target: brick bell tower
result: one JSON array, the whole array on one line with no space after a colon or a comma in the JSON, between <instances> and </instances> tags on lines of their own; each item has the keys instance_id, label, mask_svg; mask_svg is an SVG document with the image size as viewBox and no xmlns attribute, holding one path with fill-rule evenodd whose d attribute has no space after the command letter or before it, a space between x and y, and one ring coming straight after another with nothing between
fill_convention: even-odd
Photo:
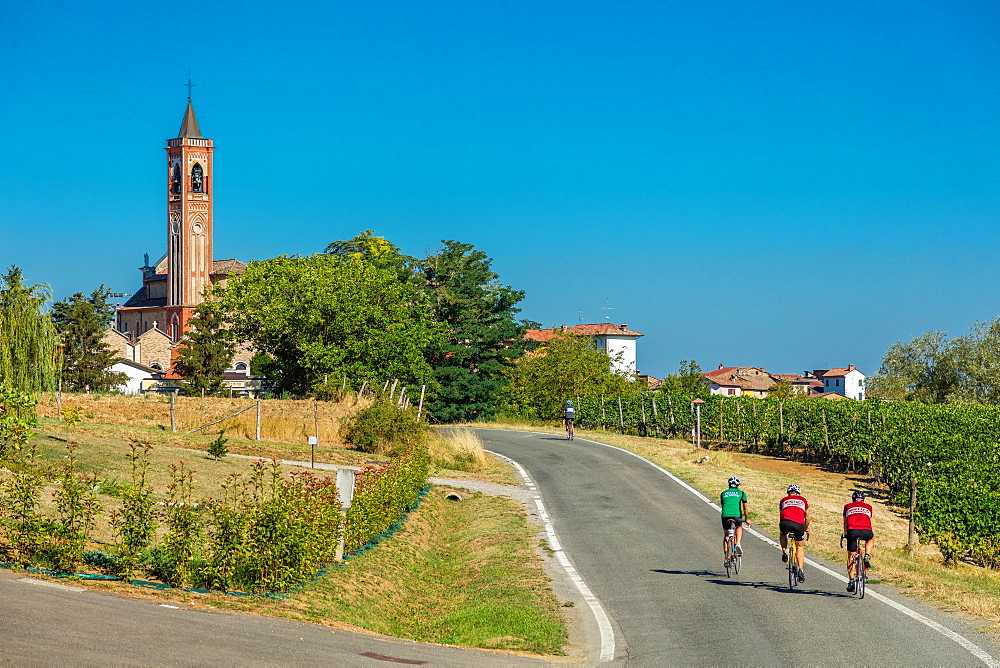
<instances>
[{"instance_id":1,"label":"brick bell tower","mask_svg":"<svg viewBox=\"0 0 1000 668\"><path fill-rule=\"evenodd\" d=\"M180 339L195 309L204 299L204 290L212 285L211 276L213 265L213 140L202 136L194 111L192 101L188 96L188 103L177 138L167 140L167 282L164 330L175 343Z\"/></svg>"}]
</instances>

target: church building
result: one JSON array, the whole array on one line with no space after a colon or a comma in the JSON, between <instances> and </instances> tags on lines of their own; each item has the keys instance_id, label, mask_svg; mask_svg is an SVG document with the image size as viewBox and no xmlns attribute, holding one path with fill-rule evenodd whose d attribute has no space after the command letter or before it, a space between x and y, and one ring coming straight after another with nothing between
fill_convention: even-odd
<instances>
[{"instance_id":1,"label":"church building","mask_svg":"<svg viewBox=\"0 0 1000 668\"><path fill-rule=\"evenodd\" d=\"M142 268L142 285L117 312L114 327L105 334L104 341L124 359L164 372L169 371L175 351L198 305L204 301L206 289L226 281L228 276L243 273L247 265L235 259L213 260L213 140L202 136L190 96L178 135L166 142L166 253L151 266L147 253ZM247 351L238 351L233 370L248 372Z\"/></svg>"}]
</instances>

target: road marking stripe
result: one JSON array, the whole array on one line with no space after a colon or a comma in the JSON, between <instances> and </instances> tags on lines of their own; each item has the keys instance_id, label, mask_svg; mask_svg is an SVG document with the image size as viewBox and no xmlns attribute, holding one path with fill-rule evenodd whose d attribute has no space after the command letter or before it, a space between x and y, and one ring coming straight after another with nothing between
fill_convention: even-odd
<instances>
[{"instance_id":1,"label":"road marking stripe","mask_svg":"<svg viewBox=\"0 0 1000 668\"><path fill-rule=\"evenodd\" d=\"M41 586L69 591L80 592L84 592L88 590L84 587L72 586L49 581L36 579L27 577L24 577L17 580L19 582Z\"/></svg>"},{"instance_id":2,"label":"road marking stripe","mask_svg":"<svg viewBox=\"0 0 1000 668\"><path fill-rule=\"evenodd\" d=\"M614 659L615 651L615 644L614 633L609 619L600 602L586 584L569 560L556 534L554 527L541 499L539 492L533 480L524 467L514 460L498 453L486 450L515 467L523 478L533 497L538 514L547 535L550 546L561 565L586 601L596 619L600 631L601 641L600 662L609 662Z\"/></svg>"},{"instance_id":3,"label":"road marking stripe","mask_svg":"<svg viewBox=\"0 0 1000 668\"><path fill-rule=\"evenodd\" d=\"M906 606L876 592L868 591L865 596L870 596L884 603L949 638L964 648L985 664L994 668L1000 668L1000 662L969 640L955 632ZM667 470L648 459L631 451L612 445L589 439L579 439L617 450L640 459L669 477L680 485L694 494L709 505L721 512L721 507L713 502L705 495ZM806 558L805 562L812 567L824 572L843 582L847 583L847 577L811 560ZM749 532L764 542L780 548L780 544L750 527Z\"/></svg>"}]
</instances>

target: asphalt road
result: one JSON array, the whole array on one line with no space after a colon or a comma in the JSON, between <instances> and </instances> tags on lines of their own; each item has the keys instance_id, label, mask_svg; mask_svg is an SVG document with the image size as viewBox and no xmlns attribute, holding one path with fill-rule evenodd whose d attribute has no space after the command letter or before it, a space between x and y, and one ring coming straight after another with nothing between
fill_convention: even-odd
<instances>
[{"instance_id":1,"label":"asphalt road","mask_svg":"<svg viewBox=\"0 0 1000 668\"><path fill-rule=\"evenodd\" d=\"M647 666L686 665L815 665L944 666L997 664L998 646L963 620L930 609L875 584L868 589L885 597L859 600L846 592L844 582L816 567L806 566L807 582L790 592L778 549L759 538L744 535L744 568L740 575L727 579L721 556L721 526L717 510L657 468L631 454L579 438L571 442L551 434L479 430L486 448L519 462L534 479L564 552L606 611L614 628L615 662ZM839 574L843 566L821 562Z\"/></svg>"},{"instance_id":2,"label":"asphalt road","mask_svg":"<svg viewBox=\"0 0 1000 668\"><path fill-rule=\"evenodd\" d=\"M166 606L157 601L134 599L30 578L8 571L0 571L0 661L19 666L209 666L385 666L389 665L478 666L545 665L541 662L508 655L440 646L332 629L318 625L240 613Z\"/></svg>"}]
</instances>

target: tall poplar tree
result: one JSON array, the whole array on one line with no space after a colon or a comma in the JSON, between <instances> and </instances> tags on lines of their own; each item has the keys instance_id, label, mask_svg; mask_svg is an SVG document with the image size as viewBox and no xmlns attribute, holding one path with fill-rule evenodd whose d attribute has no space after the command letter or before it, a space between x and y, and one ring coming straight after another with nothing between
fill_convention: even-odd
<instances>
[{"instance_id":1,"label":"tall poplar tree","mask_svg":"<svg viewBox=\"0 0 1000 668\"><path fill-rule=\"evenodd\" d=\"M58 343L58 338L50 316L42 310L51 295L48 286L37 284L30 287L24 283L21 270L13 265L6 275L0 276L0 383L8 389L31 394L55 389L57 374L56 354Z\"/></svg>"},{"instance_id":2,"label":"tall poplar tree","mask_svg":"<svg viewBox=\"0 0 1000 668\"><path fill-rule=\"evenodd\" d=\"M110 292L103 284L88 296L82 293L77 293L68 298L53 305L52 318L62 344L62 372L63 388L72 391L106 391L124 383L128 379L125 374L113 372L109 369L116 361L116 355L102 339L114 315L114 307L107 302Z\"/></svg>"}]
</instances>

